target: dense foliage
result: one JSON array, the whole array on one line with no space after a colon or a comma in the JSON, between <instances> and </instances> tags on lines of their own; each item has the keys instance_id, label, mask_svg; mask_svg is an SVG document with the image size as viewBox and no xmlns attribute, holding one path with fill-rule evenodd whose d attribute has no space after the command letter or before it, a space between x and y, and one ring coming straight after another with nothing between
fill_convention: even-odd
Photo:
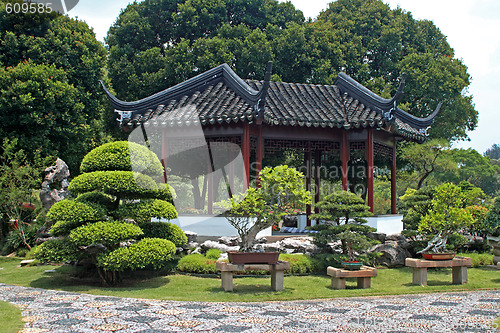
<instances>
[{"instance_id":1,"label":"dense foliage","mask_svg":"<svg viewBox=\"0 0 500 333\"><path fill-rule=\"evenodd\" d=\"M67 162L72 173L77 173L79 163L85 154L105 139L105 120L112 115L105 112L107 103L98 81L104 78L104 70L106 63L106 50L101 43L96 40L94 32L83 22L55 13L6 13L6 1L2 0L0 4L0 73L0 137L18 138L20 147L32 158L37 150L43 156L58 156ZM10 0L8 2L23 2L19 0Z\"/></svg>"},{"instance_id":2,"label":"dense foliage","mask_svg":"<svg viewBox=\"0 0 500 333\"><path fill-rule=\"evenodd\" d=\"M405 94L401 106L416 116L425 117L442 101L443 108L430 132L432 136L450 139L466 138L468 132L477 126L477 114L470 96L465 93L471 81L466 67L455 55L443 34L431 21L414 19L411 14L399 8L392 10L380 0L339 0L334 2L313 21L305 23L303 14L290 3L280 3L275 0L255 0L250 2L238 0L199 1L183 0L149 0L130 4L120 15L108 32L107 41L110 53L109 74L119 98L126 100L135 100L146 97L223 63L228 63L241 78L262 80L267 61L274 60L274 79L299 83L333 84L338 73L343 70L366 86L384 97L388 97L396 91L401 73L407 73Z\"/></svg>"}]
</instances>

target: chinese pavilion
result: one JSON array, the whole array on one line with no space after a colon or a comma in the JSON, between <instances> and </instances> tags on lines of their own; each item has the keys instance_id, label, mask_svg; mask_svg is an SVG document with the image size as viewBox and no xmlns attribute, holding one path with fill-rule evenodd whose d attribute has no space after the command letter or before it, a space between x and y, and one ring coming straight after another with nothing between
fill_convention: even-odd
<instances>
[{"instance_id":1,"label":"chinese pavilion","mask_svg":"<svg viewBox=\"0 0 500 333\"><path fill-rule=\"evenodd\" d=\"M167 146L168 138L185 137L194 126L201 126L208 148L211 142L232 142L240 147L245 167L244 176L248 184L254 171L258 174L263 165L263 158L280 148L292 148L303 152L306 169L306 186L309 191L313 180L316 189L320 189L320 172L322 164L333 156L339 161L343 190L353 189L349 183L348 170L354 156L361 157L366 168L366 201L373 211L374 203L373 197L374 163L375 156L388 162L391 173L391 212L396 215L396 143L403 140L421 142L426 140L428 130L440 109L440 104L433 113L424 119L415 117L397 107L402 95L405 82L403 75L399 88L392 99L384 99L367 89L344 73L339 74L333 85L322 85L270 82L272 66L269 62L264 81L242 80L226 63L147 98L132 102L124 102L116 98L104 87L114 109L118 112L120 125L129 130L139 126L152 126L160 129L163 135L161 159L164 163L172 149ZM214 198L214 184L209 181L207 193L207 207L210 214ZM315 190L315 202L320 201L320 193ZM256 166L250 175L251 159ZM307 213L312 213L309 206Z\"/></svg>"}]
</instances>

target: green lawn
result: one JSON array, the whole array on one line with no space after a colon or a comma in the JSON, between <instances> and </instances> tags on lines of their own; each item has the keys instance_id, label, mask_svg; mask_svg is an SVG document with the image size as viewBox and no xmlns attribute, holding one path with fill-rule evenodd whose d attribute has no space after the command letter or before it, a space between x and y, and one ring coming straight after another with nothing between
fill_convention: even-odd
<instances>
[{"instance_id":1,"label":"green lawn","mask_svg":"<svg viewBox=\"0 0 500 333\"><path fill-rule=\"evenodd\" d=\"M16 333L23 328L23 324L22 319L21 310L14 306L6 302L0 301L0 310L1 316L0 320L2 329L0 330L5 333Z\"/></svg>"},{"instance_id":2,"label":"green lawn","mask_svg":"<svg viewBox=\"0 0 500 333\"><path fill-rule=\"evenodd\" d=\"M485 268L469 268L469 283L462 285L451 285L451 269L429 270L428 275L428 286L423 287L412 285L412 272L410 268L387 269L379 269L379 276L372 279L372 289L355 289L356 284L355 280L347 282L347 290L334 290L329 288L330 280L328 276L287 276L284 281L285 289L279 292L273 292L270 287L270 277L246 277L234 279L234 292L224 292L221 288L219 278L207 278L182 275L172 275L147 278L126 279L121 287L108 288L100 286L97 281L87 280L82 284L82 280L72 277L76 272L73 267L59 266L18 267L20 259L0 257L0 267L4 267L0 272L0 283L102 295L141 298L175 300L220 302L227 301L240 301L244 302L257 301L291 300L384 295L488 289L499 289L500 279L498 271ZM55 269L56 273L45 273L45 270Z\"/></svg>"}]
</instances>

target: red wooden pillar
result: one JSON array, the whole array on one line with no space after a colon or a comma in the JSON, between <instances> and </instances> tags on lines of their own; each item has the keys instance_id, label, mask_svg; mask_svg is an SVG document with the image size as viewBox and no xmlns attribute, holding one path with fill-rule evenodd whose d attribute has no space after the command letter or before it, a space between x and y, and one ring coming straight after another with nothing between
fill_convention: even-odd
<instances>
[{"instance_id":1,"label":"red wooden pillar","mask_svg":"<svg viewBox=\"0 0 500 333\"><path fill-rule=\"evenodd\" d=\"M320 200L320 194L321 178L320 180L321 174L321 166L322 160L321 162L322 153L320 150L316 150L315 153L315 203L317 204ZM316 205L315 208L315 213L319 213L319 209Z\"/></svg>"},{"instance_id":2,"label":"red wooden pillar","mask_svg":"<svg viewBox=\"0 0 500 333\"><path fill-rule=\"evenodd\" d=\"M306 189L307 191L311 191L311 183L312 155L310 149L304 153L304 160L306 168ZM311 205L306 205L307 226L311 226L311 222L309 218L311 214ZM309 146L310 148L310 144L309 142Z\"/></svg>"},{"instance_id":3,"label":"red wooden pillar","mask_svg":"<svg viewBox=\"0 0 500 333\"><path fill-rule=\"evenodd\" d=\"M392 156L391 177L391 214L397 214L397 189L396 184L397 176L396 178L397 170L396 156L397 146L397 141L394 137L393 146Z\"/></svg>"},{"instance_id":4,"label":"red wooden pillar","mask_svg":"<svg viewBox=\"0 0 500 333\"><path fill-rule=\"evenodd\" d=\"M263 167L262 164L264 152L264 144L262 132L262 128L260 125L258 128L257 153L256 168L256 175L257 183L258 185L260 181L258 176Z\"/></svg>"},{"instance_id":5,"label":"red wooden pillar","mask_svg":"<svg viewBox=\"0 0 500 333\"><path fill-rule=\"evenodd\" d=\"M242 142L241 144L242 154L244 165L244 179L246 182L246 186L244 187L248 187L250 180L250 130L249 125L248 123L244 123L243 128Z\"/></svg>"},{"instance_id":6,"label":"red wooden pillar","mask_svg":"<svg viewBox=\"0 0 500 333\"><path fill-rule=\"evenodd\" d=\"M344 191L348 191L348 164L350 152L349 153L349 148L347 140L347 134L346 130L342 130L341 154L341 163L342 183L342 187Z\"/></svg>"},{"instance_id":7,"label":"red wooden pillar","mask_svg":"<svg viewBox=\"0 0 500 333\"><path fill-rule=\"evenodd\" d=\"M367 196L368 206L370 207L370 211L373 212L374 206L373 190L374 186L374 179L373 175L374 167L374 153L373 134L373 130L368 128L368 136L366 144L366 149L365 151L367 163Z\"/></svg>"}]
</instances>

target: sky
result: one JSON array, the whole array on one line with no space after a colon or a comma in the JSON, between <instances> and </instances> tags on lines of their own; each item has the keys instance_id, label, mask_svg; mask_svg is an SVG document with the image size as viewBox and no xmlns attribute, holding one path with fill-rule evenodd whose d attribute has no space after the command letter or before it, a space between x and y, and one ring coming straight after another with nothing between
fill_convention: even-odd
<instances>
[{"instance_id":1,"label":"sky","mask_svg":"<svg viewBox=\"0 0 500 333\"><path fill-rule=\"evenodd\" d=\"M382 0L393 9L399 7L411 13L415 19L422 19L431 20L447 38L450 45L455 51L455 57L462 60L467 67L472 79L467 94L472 95L476 108L479 113L479 121L476 130L469 132L470 141L456 143L453 147L462 148L473 148L482 153L494 144L500 144L500 113L497 106L497 97L500 93L500 1L495 0ZM69 16L76 17L87 22L94 30L99 40L103 41L110 26L114 23L120 12L131 1L125 0L81 0L77 6L69 12ZM305 16L315 18L323 10L327 8L331 0L291 0L295 7L303 12Z\"/></svg>"}]
</instances>

